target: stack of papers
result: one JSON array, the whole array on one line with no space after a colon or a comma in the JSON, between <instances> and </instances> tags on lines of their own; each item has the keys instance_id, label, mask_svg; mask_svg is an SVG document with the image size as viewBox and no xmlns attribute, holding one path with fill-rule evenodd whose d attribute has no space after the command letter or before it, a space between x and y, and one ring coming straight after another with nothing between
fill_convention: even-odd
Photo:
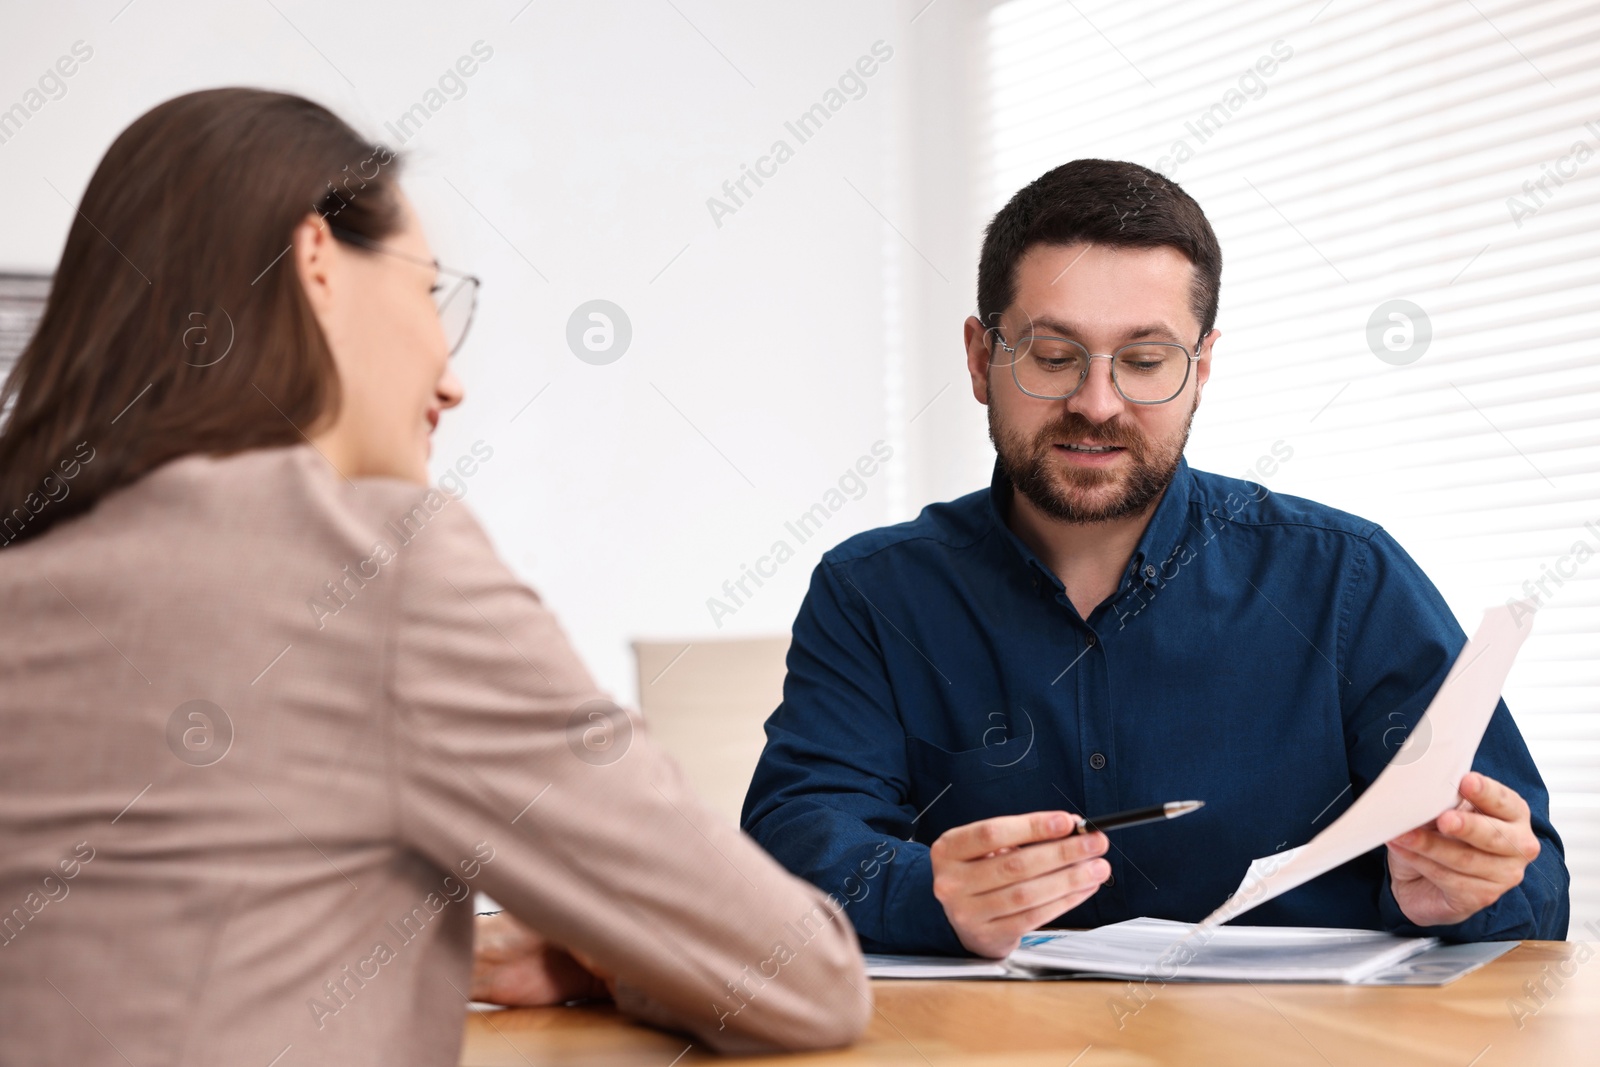
<instances>
[{"instance_id":1,"label":"stack of papers","mask_svg":"<svg viewBox=\"0 0 1600 1067\"><path fill-rule=\"evenodd\" d=\"M1194 979L1248 981L1358 982L1438 944L1437 938L1402 938L1379 931L1300 927L1234 927L1207 929L1169 920L1142 918L1082 932L1065 932L1031 938L1036 943L1019 948L1010 958L1018 964L1044 969L1099 973L1128 978Z\"/></svg>"},{"instance_id":2,"label":"stack of papers","mask_svg":"<svg viewBox=\"0 0 1600 1067\"><path fill-rule=\"evenodd\" d=\"M1004 960L872 955L866 957L869 977L889 979L1042 979L1083 978L1176 981L1281 981L1374 984L1443 985L1472 971L1514 947L1515 942L1443 946L1434 938L1404 938L1378 931L1303 927L1209 927L1161 919L1141 918L1086 931L1044 931L1024 936L1021 947Z\"/></svg>"}]
</instances>

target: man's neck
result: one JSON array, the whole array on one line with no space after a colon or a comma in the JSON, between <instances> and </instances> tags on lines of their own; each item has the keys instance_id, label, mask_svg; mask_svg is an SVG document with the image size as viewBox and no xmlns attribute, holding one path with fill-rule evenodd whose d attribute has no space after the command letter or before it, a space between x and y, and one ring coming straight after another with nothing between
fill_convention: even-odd
<instances>
[{"instance_id":1,"label":"man's neck","mask_svg":"<svg viewBox=\"0 0 1600 1067\"><path fill-rule=\"evenodd\" d=\"M1063 583L1066 594L1082 618L1086 619L1101 603L1115 593L1132 554L1165 493L1136 515L1101 522L1071 523L1041 513L1022 493L1012 492L1007 525Z\"/></svg>"}]
</instances>

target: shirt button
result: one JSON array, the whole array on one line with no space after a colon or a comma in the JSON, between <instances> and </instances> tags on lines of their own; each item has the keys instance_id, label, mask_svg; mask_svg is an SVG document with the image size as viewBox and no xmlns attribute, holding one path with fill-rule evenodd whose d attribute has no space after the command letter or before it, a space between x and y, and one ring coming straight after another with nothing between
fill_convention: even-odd
<instances>
[{"instance_id":1,"label":"shirt button","mask_svg":"<svg viewBox=\"0 0 1600 1067\"><path fill-rule=\"evenodd\" d=\"M1156 575L1156 568L1152 565L1146 565L1143 569L1143 575L1148 579L1153 579Z\"/></svg>"},{"instance_id":2,"label":"shirt button","mask_svg":"<svg viewBox=\"0 0 1600 1067\"><path fill-rule=\"evenodd\" d=\"M1114 873L1108 875L1103 884L1107 887L1114 887L1116 883Z\"/></svg>"},{"instance_id":3,"label":"shirt button","mask_svg":"<svg viewBox=\"0 0 1600 1067\"><path fill-rule=\"evenodd\" d=\"M1100 770L1104 768L1106 764L1106 758L1101 752L1096 752L1091 755L1089 762L1091 767L1095 770Z\"/></svg>"},{"instance_id":4,"label":"shirt button","mask_svg":"<svg viewBox=\"0 0 1600 1067\"><path fill-rule=\"evenodd\" d=\"M1097 644L1097 636L1091 633L1086 638L1086 642L1087 646L1092 647Z\"/></svg>"}]
</instances>

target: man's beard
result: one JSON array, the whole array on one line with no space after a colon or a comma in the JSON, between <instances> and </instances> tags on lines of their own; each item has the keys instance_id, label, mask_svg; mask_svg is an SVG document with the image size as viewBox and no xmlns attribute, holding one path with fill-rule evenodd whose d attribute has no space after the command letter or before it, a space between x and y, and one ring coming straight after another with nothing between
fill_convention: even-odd
<instances>
[{"instance_id":1,"label":"man's beard","mask_svg":"<svg viewBox=\"0 0 1600 1067\"><path fill-rule=\"evenodd\" d=\"M1067 523L1096 523L1127 517L1144 511L1171 483L1183 454L1198 401L1197 396L1179 438L1170 444L1152 443L1136 427L1122 423L1117 416L1098 426L1077 412L1069 412L1037 433L1031 444L998 424L995 404L988 405L989 431L1003 472L1015 489L1046 516ZM1125 472L1067 466L1057 457L1053 442L1065 440L1092 445L1123 446L1128 461ZM1113 484L1122 478L1120 492L1096 505L1087 502L1093 491Z\"/></svg>"}]
</instances>

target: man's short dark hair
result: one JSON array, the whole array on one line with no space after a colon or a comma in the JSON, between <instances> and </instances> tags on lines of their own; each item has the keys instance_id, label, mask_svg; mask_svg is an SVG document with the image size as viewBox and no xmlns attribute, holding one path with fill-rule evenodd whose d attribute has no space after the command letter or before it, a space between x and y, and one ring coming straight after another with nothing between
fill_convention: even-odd
<instances>
[{"instance_id":1,"label":"man's short dark hair","mask_svg":"<svg viewBox=\"0 0 1600 1067\"><path fill-rule=\"evenodd\" d=\"M1028 249L1039 244L1063 245L1081 242L1132 248L1176 247L1195 267L1190 306L1201 325L1200 338L1211 331L1217 314L1222 260L1219 243L1201 207L1180 186L1155 171L1130 162L1081 158L1050 170L1016 193L991 221L985 233L978 274L978 314L986 326L993 326L1015 298L1015 269Z\"/></svg>"}]
</instances>

